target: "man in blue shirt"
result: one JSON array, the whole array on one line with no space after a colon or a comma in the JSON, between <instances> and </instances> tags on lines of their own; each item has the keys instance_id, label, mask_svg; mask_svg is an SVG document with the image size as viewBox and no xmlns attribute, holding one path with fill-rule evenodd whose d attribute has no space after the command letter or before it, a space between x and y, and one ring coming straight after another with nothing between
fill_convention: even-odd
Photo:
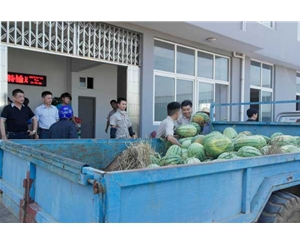
<instances>
[{"instance_id":1,"label":"man in blue shirt","mask_svg":"<svg viewBox=\"0 0 300 244\"><path fill-rule=\"evenodd\" d=\"M42 96L43 104L39 106L35 109L35 113L38 123L38 135L35 137L38 139L49 139L49 127L59 119L58 114L58 110L55 106L51 105L52 103L52 93L49 91L45 91L40 95Z\"/></svg>"},{"instance_id":2,"label":"man in blue shirt","mask_svg":"<svg viewBox=\"0 0 300 244\"><path fill-rule=\"evenodd\" d=\"M60 120L55 123L50 127L49 132L49 138L52 139L65 139L78 138L76 127L72 121L69 120L73 117L73 113L69 106L62 106L59 110L59 118Z\"/></svg>"},{"instance_id":3,"label":"man in blue shirt","mask_svg":"<svg viewBox=\"0 0 300 244\"><path fill-rule=\"evenodd\" d=\"M60 97L62 102L56 105L56 106L58 110L63 106L69 106L72 111L72 113L73 115L74 114L73 109L70 103L71 103L72 99L72 97L70 93L66 92L60 95L62 96ZM77 130L79 129L78 124L76 122L74 115L71 116L73 117L71 119L75 125Z\"/></svg>"}]
</instances>

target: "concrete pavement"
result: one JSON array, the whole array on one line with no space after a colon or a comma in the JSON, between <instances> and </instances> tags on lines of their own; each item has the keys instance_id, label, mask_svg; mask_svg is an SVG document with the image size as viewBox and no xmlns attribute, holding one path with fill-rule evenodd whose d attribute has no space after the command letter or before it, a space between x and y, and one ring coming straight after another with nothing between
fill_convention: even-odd
<instances>
[{"instance_id":1,"label":"concrete pavement","mask_svg":"<svg viewBox=\"0 0 300 244\"><path fill-rule=\"evenodd\" d=\"M7 208L6 209L2 203L0 203L0 223L20 223L20 222L13 214L9 212Z\"/></svg>"}]
</instances>

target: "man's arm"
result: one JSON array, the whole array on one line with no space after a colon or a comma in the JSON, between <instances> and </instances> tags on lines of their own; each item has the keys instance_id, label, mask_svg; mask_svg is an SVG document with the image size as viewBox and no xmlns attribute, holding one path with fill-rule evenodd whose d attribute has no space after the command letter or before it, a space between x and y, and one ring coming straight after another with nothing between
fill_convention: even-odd
<instances>
[{"instance_id":1,"label":"man's arm","mask_svg":"<svg viewBox=\"0 0 300 244\"><path fill-rule=\"evenodd\" d=\"M39 139L39 137L37 133L37 131L38 125L37 120L35 116L33 118L32 116L33 131L29 131L30 136L31 135L34 135L35 139ZM35 132L36 133L33 132L34 130Z\"/></svg>"},{"instance_id":2,"label":"man's arm","mask_svg":"<svg viewBox=\"0 0 300 244\"><path fill-rule=\"evenodd\" d=\"M78 124L77 124L74 116L73 115L71 119L72 121L75 125L76 126L76 130L80 129L79 128Z\"/></svg>"},{"instance_id":3,"label":"man's arm","mask_svg":"<svg viewBox=\"0 0 300 244\"><path fill-rule=\"evenodd\" d=\"M110 122L108 118L107 120L105 132L108 133L108 130Z\"/></svg>"},{"instance_id":4,"label":"man's arm","mask_svg":"<svg viewBox=\"0 0 300 244\"><path fill-rule=\"evenodd\" d=\"M171 135L169 135L165 138L174 145L177 145L181 147L181 145L177 139L173 136Z\"/></svg>"},{"instance_id":5,"label":"man's arm","mask_svg":"<svg viewBox=\"0 0 300 244\"><path fill-rule=\"evenodd\" d=\"M166 139L172 143L174 146L174 144L180 146L181 146L181 145L178 140L174 137L174 125L170 123L168 123L166 127Z\"/></svg>"},{"instance_id":6,"label":"man's arm","mask_svg":"<svg viewBox=\"0 0 300 244\"><path fill-rule=\"evenodd\" d=\"M0 122L0 126L2 139L7 139L5 128L5 123L6 119L1 117Z\"/></svg>"}]
</instances>

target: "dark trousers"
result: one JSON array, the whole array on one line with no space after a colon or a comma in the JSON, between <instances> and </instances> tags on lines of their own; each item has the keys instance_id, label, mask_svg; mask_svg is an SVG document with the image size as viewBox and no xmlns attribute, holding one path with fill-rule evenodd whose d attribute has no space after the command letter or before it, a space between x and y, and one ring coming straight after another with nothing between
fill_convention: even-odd
<instances>
[{"instance_id":1,"label":"dark trousers","mask_svg":"<svg viewBox=\"0 0 300 244\"><path fill-rule=\"evenodd\" d=\"M8 132L8 139L32 139L28 132Z\"/></svg>"},{"instance_id":2,"label":"dark trousers","mask_svg":"<svg viewBox=\"0 0 300 244\"><path fill-rule=\"evenodd\" d=\"M42 139L50 139L49 130L45 129L39 128L39 138Z\"/></svg>"}]
</instances>

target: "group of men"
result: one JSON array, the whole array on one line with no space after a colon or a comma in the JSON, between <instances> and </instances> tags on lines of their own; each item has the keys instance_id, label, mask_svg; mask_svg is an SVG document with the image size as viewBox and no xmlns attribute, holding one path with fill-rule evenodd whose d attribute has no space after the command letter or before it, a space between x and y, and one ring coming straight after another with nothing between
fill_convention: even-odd
<instances>
[{"instance_id":1,"label":"group of men","mask_svg":"<svg viewBox=\"0 0 300 244\"><path fill-rule=\"evenodd\" d=\"M184 100L181 104L178 102L172 102L167 105L167 112L168 116L161 123L156 133L155 137L157 138L161 138L165 139L174 145L182 146L180 142L179 142L174 134L175 131L177 126L186 124L190 124L192 121L192 102L189 100ZM209 124L203 124L201 127L202 134L207 134L210 132L210 128ZM204 107L201 111L197 111L207 114L209 116L210 116L210 112L209 108ZM181 109L182 113L181 115L180 111Z\"/></svg>"},{"instance_id":2,"label":"group of men","mask_svg":"<svg viewBox=\"0 0 300 244\"><path fill-rule=\"evenodd\" d=\"M2 139L53 139L74 138L78 138L75 120L73 114L73 109L69 104L72 99L71 95L68 93L64 93L61 95L62 103L57 106L58 107L52 105L53 94L49 91L44 91L41 95L43 103L39 106L33 112L29 106L29 100L25 98L24 92L20 89L15 89L12 93L12 101L2 110L0 122L1 135Z\"/></svg>"},{"instance_id":3,"label":"group of men","mask_svg":"<svg viewBox=\"0 0 300 244\"><path fill-rule=\"evenodd\" d=\"M73 115L73 110L70 104L72 97L68 92L61 95L61 103L56 106L52 105L53 94L49 91L45 91L41 93L43 103L39 106L33 112L28 105L29 101L25 96L23 91L19 89L15 89L12 93L12 100L9 105L5 106L1 114L0 126L2 139L51 139L78 138L77 132L78 126ZM166 119L162 121L154 137L159 138L164 138L173 144L181 146L174 133L177 126L192 123L192 102L189 100L184 100L181 104L177 102L172 102L167 105L167 115ZM110 138L122 139L123 138L136 138L137 136L133 130L131 121L126 111L127 103L126 99L122 98L118 98L118 100L111 100L110 103L113 109L108 115L105 131L107 133L110 125ZM251 108L246 111L249 118L247 121L257 121L258 110ZM207 134L211 131L208 123L201 126L202 134ZM203 108L200 112L205 113L210 116L209 108Z\"/></svg>"}]
</instances>

